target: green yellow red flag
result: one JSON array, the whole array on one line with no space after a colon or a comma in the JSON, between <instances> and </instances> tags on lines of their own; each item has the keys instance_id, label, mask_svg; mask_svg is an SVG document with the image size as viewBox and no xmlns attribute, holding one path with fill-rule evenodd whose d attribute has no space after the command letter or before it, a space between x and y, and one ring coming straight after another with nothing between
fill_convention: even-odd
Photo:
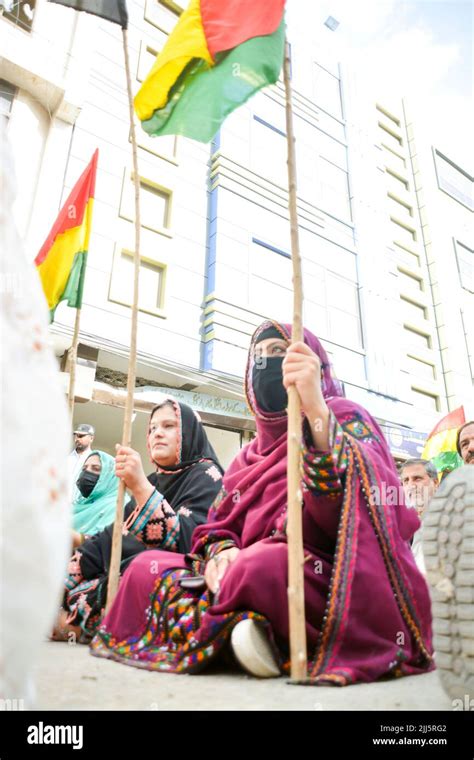
<instances>
[{"instance_id":1,"label":"green yellow red flag","mask_svg":"<svg viewBox=\"0 0 474 760\"><path fill-rule=\"evenodd\" d=\"M97 149L88 165L70 193L35 260L52 319L59 302L66 299L70 307L81 308L82 297L93 210L98 153Z\"/></svg>"},{"instance_id":2,"label":"green yellow red flag","mask_svg":"<svg viewBox=\"0 0 474 760\"><path fill-rule=\"evenodd\" d=\"M465 420L464 408L461 406L451 412L440 420L428 437L421 455L423 459L430 460L434 463L440 475L455 469L462 464L462 460L459 456L456 449L456 438L459 427L464 424Z\"/></svg>"},{"instance_id":3,"label":"green yellow red flag","mask_svg":"<svg viewBox=\"0 0 474 760\"><path fill-rule=\"evenodd\" d=\"M135 98L135 110L144 130L151 135L180 134L202 142L210 141L228 115L261 88L277 81L283 63L285 31L284 26L284 0L192 0L181 16Z\"/></svg>"}]
</instances>

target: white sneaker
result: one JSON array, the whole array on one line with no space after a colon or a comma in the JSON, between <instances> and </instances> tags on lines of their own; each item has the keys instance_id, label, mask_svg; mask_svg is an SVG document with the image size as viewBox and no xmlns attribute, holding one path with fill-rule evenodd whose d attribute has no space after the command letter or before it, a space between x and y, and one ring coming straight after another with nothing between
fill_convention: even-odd
<instances>
[{"instance_id":1,"label":"white sneaker","mask_svg":"<svg viewBox=\"0 0 474 760\"><path fill-rule=\"evenodd\" d=\"M234 653L240 665L250 674L262 678L266 678L277 677L281 675L279 668L267 637L263 628L256 623L253 619L245 619L237 624L234 628L231 635L231 645Z\"/></svg>"}]
</instances>

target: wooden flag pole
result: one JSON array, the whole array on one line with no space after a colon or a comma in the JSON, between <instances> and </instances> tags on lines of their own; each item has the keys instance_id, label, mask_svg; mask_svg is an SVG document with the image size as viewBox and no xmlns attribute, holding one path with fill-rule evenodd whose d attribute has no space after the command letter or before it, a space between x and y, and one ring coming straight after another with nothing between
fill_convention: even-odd
<instances>
[{"instance_id":1,"label":"wooden flag pole","mask_svg":"<svg viewBox=\"0 0 474 760\"><path fill-rule=\"evenodd\" d=\"M135 196L135 236L133 301L131 315L131 331L127 391L122 438L122 446L130 446L136 372L138 307L139 266L140 262L140 184L134 116L127 29L122 28L123 44L129 108L132 149ZM122 548L123 507L125 491L125 483L121 479L117 495L116 514L112 541L111 560L109 570L106 610L108 612L115 598L118 588Z\"/></svg>"},{"instance_id":2,"label":"wooden flag pole","mask_svg":"<svg viewBox=\"0 0 474 760\"><path fill-rule=\"evenodd\" d=\"M307 655L304 600L304 563L302 517L302 498L300 482L300 445L302 432L301 405L296 386L292 385L288 391L288 472L287 476L288 510L287 532L288 538L288 594L290 637L291 679L295 681L304 681L307 677ZM298 229L295 142L293 123L289 43L285 39L284 78L286 97L286 124L288 156L289 209L291 236L291 256L292 260L294 301L293 305L292 342L303 341L302 309L303 305L303 291Z\"/></svg>"},{"instance_id":3,"label":"wooden flag pole","mask_svg":"<svg viewBox=\"0 0 474 760\"><path fill-rule=\"evenodd\" d=\"M68 406L71 420L71 424L74 410L75 388L76 371L77 351L79 339L79 333L81 310L80 308L76 308L76 312L74 329L71 349L69 351L69 377L68 400Z\"/></svg>"}]
</instances>

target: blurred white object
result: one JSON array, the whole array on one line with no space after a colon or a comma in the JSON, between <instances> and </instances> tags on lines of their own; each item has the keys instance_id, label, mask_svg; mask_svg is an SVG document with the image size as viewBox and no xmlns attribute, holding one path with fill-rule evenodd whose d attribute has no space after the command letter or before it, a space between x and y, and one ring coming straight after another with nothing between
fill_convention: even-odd
<instances>
[{"instance_id":1,"label":"blurred white object","mask_svg":"<svg viewBox=\"0 0 474 760\"><path fill-rule=\"evenodd\" d=\"M28 3L27 3L23 5L22 10L25 16L31 21L32 21L34 15L33 11Z\"/></svg>"},{"instance_id":2,"label":"blurred white object","mask_svg":"<svg viewBox=\"0 0 474 760\"><path fill-rule=\"evenodd\" d=\"M34 265L27 260L20 237L12 221L11 210L15 195L13 166L3 123L0 119L0 376L1 392L0 447L1 472L0 513L0 705L9 709L34 708L34 669L41 644L51 630L57 612L67 560L70 553L71 514L67 494L67 472L66 463L71 434L64 394L60 387L58 366L49 343L47 307Z\"/></svg>"}]
</instances>

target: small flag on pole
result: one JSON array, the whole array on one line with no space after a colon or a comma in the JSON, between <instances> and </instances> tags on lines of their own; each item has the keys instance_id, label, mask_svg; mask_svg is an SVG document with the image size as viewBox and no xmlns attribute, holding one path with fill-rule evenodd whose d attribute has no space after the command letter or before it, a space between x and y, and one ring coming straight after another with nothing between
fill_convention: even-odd
<instances>
[{"instance_id":1,"label":"small flag on pole","mask_svg":"<svg viewBox=\"0 0 474 760\"><path fill-rule=\"evenodd\" d=\"M135 98L135 110L144 130L151 135L180 134L202 142L210 142L227 116L260 89L277 81L282 67L284 51L284 0L195 0L191 0L188 8L181 16Z\"/></svg>"},{"instance_id":2,"label":"small flag on pole","mask_svg":"<svg viewBox=\"0 0 474 760\"><path fill-rule=\"evenodd\" d=\"M114 23L118 24L125 30L128 25L128 14L125 0L48 0L76 10L86 12L98 16Z\"/></svg>"},{"instance_id":3,"label":"small flag on pole","mask_svg":"<svg viewBox=\"0 0 474 760\"><path fill-rule=\"evenodd\" d=\"M63 300L67 300L69 307L81 308L88 248L90 236L98 154L96 150L89 164L72 190L61 210L49 234L35 260L52 319L58 303Z\"/></svg>"},{"instance_id":4,"label":"small flag on pole","mask_svg":"<svg viewBox=\"0 0 474 760\"><path fill-rule=\"evenodd\" d=\"M462 465L462 460L459 456L456 449L456 441L457 431L462 424L466 421L465 417L464 408L461 406L444 417L439 421L428 437L422 452L422 459L431 460L437 468L439 475L453 470Z\"/></svg>"}]
</instances>

